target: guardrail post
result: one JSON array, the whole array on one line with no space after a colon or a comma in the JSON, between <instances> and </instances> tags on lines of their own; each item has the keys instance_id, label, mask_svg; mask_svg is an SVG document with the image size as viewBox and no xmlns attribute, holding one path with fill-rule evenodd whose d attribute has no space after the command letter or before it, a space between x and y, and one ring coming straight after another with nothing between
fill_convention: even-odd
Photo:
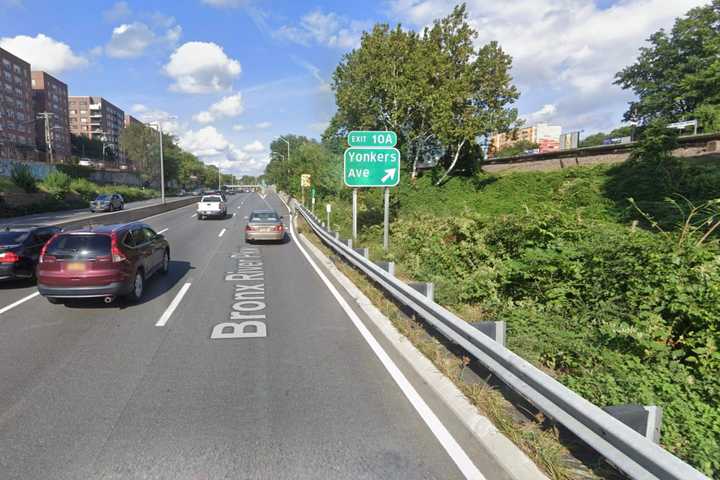
<instances>
[{"instance_id":1,"label":"guardrail post","mask_svg":"<svg viewBox=\"0 0 720 480\"><path fill-rule=\"evenodd\" d=\"M358 248L353 248L354 251L358 253L364 257L369 259L369 248L365 247L356 247Z\"/></svg>"},{"instance_id":2,"label":"guardrail post","mask_svg":"<svg viewBox=\"0 0 720 480\"><path fill-rule=\"evenodd\" d=\"M623 404L603 407L602 409L626 425L655 443L659 445L663 409L657 406L646 406L634 404Z\"/></svg>"},{"instance_id":3,"label":"guardrail post","mask_svg":"<svg viewBox=\"0 0 720 480\"><path fill-rule=\"evenodd\" d=\"M426 297L431 301L434 301L434 283L430 282L409 282L408 285L409 286L420 293Z\"/></svg>"},{"instance_id":4,"label":"guardrail post","mask_svg":"<svg viewBox=\"0 0 720 480\"><path fill-rule=\"evenodd\" d=\"M335 235L335 238L336 240L340 240L340 236L339 232L336 231L334 237Z\"/></svg>"},{"instance_id":5,"label":"guardrail post","mask_svg":"<svg viewBox=\"0 0 720 480\"><path fill-rule=\"evenodd\" d=\"M506 342L506 321L482 321L470 323L471 325L489 337L500 345L505 346Z\"/></svg>"},{"instance_id":6,"label":"guardrail post","mask_svg":"<svg viewBox=\"0 0 720 480\"><path fill-rule=\"evenodd\" d=\"M349 248L353 248L352 241L352 239L347 239L345 243L346 243L346 244Z\"/></svg>"},{"instance_id":7,"label":"guardrail post","mask_svg":"<svg viewBox=\"0 0 720 480\"><path fill-rule=\"evenodd\" d=\"M394 276L395 274L395 263L393 262L387 262L382 261L378 262L374 262L377 266L388 272L389 275Z\"/></svg>"}]
</instances>

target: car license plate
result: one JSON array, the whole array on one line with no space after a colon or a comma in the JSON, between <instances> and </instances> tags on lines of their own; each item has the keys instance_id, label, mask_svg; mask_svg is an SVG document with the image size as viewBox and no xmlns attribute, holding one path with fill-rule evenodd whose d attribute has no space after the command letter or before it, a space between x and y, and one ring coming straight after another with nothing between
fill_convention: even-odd
<instances>
[{"instance_id":1,"label":"car license plate","mask_svg":"<svg viewBox=\"0 0 720 480\"><path fill-rule=\"evenodd\" d=\"M85 264L81 262L69 262L66 266L66 270L69 271L84 271L85 269Z\"/></svg>"}]
</instances>

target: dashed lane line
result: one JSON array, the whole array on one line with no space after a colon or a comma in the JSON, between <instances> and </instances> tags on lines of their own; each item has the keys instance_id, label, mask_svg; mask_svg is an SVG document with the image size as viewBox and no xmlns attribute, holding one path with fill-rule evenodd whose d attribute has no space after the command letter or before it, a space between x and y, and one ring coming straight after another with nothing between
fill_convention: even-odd
<instances>
[{"instance_id":1,"label":"dashed lane line","mask_svg":"<svg viewBox=\"0 0 720 480\"><path fill-rule=\"evenodd\" d=\"M6 313L8 311L39 295L39 292L35 292L15 302L0 309L0 314Z\"/></svg>"}]
</instances>

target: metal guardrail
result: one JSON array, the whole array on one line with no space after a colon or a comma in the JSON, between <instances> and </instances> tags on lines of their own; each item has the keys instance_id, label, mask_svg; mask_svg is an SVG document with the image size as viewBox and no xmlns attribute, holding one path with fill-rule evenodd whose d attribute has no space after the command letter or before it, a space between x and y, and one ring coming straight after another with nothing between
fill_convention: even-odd
<instances>
[{"instance_id":1,"label":"metal guardrail","mask_svg":"<svg viewBox=\"0 0 720 480\"><path fill-rule=\"evenodd\" d=\"M511 351L497 343L448 310L427 298L349 247L320 225L320 221L309 211L297 202L291 202L294 207L305 219L319 237L331 248L381 286L397 300L411 308L449 340L462 347L505 384L523 397L546 415L565 427L620 470L633 479L652 480L710 480L706 476L560 383Z\"/></svg>"}]
</instances>

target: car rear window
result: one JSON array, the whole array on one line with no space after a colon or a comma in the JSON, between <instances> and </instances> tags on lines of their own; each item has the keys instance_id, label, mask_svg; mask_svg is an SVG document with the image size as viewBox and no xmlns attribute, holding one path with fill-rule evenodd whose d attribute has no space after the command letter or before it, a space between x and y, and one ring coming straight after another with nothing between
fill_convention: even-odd
<instances>
[{"instance_id":1,"label":"car rear window","mask_svg":"<svg viewBox=\"0 0 720 480\"><path fill-rule=\"evenodd\" d=\"M28 236L30 232L24 231L4 231L0 233L0 245L12 245L21 244Z\"/></svg>"},{"instance_id":2,"label":"car rear window","mask_svg":"<svg viewBox=\"0 0 720 480\"><path fill-rule=\"evenodd\" d=\"M267 222L278 221L278 216L276 213L268 212L260 212L258 213L253 213L250 219L251 222Z\"/></svg>"},{"instance_id":3,"label":"car rear window","mask_svg":"<svg viewBox=\"0 0 720 480\"><path fill-rule=\"evenodd\" d=\"M107 256L111 255L111 240L109 236L105 235L60 235L53 240L48 246L45 254L62 258L83 258L99 256Z\"/></svg>"},{"instance_id":4,"label":"car rear window","mask_svg":"<svg viewBox=\"0 0 720 480\"><path fill-rule=\"evenodd\" d=\"M205 196L207 197L203 197L202 202L206 203L209 202L221 202L222 200L222 198L218 196Z\"/></svg>"},{"instance_id":5,"label":"car rear window","mask_svg":"<svg viewBox=\"0 0 720 480\"><path fill-rule=\"evenodd\" d=\"M99 195L96 199L96 200L101 201L110 200L111 197L108 195Z\"/></svg>"}]
</instances>

